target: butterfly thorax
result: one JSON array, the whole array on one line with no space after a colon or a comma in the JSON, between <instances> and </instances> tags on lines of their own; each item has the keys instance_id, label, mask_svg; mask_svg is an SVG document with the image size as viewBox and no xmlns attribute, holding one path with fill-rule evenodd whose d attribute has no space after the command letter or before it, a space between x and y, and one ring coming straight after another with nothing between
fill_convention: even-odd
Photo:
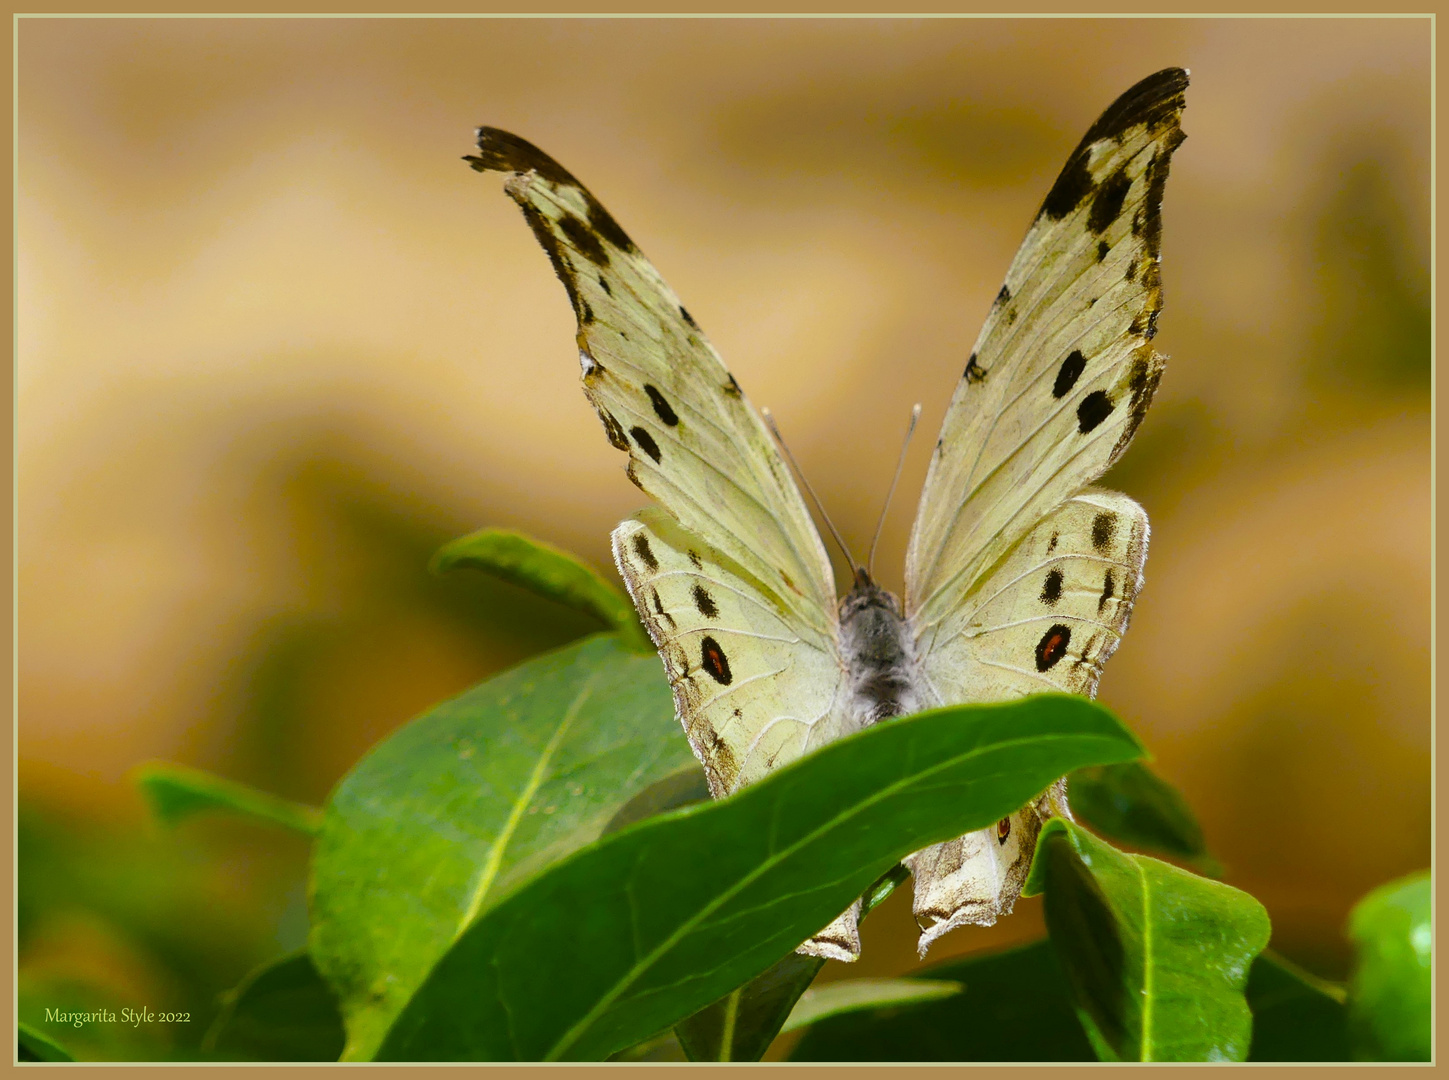
<instances>
[{"instance_id":1,"label":"butterfly thorax","mask_svg":"<svg viewBox=\"0 0 1449 1080\"><path fill-rule=\"evenodd\" d=\"M917 665L911 638L897 598L874 583L864 569L857 569L853 587L841 602L839 611L842 657L848 673L851 717L857 727L863 727L884 719L917 711L924 706L917 688Z\"/></svg>"}]
</instances>

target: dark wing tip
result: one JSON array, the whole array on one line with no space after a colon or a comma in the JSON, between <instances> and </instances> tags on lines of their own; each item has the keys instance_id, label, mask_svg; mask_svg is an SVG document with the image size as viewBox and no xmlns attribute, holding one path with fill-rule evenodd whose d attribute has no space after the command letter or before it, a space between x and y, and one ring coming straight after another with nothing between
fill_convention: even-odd
<instances>
[{"instance_id":1,"label":"dark wing tip","mask_svg":"<svg viewBox=\"0 0 1449 1080\"><path fill-rule=\"evenodd\" d=\"M1111 138L1140 123L1155 128L1168 119L1175 123L1185 106L1185 93L1189 83L1189 73L1186 69L1173 67L1164 69L1146 77L1124 92L1103 113L1088 131L1079 144L1079 150L1105 138Z\"/></svg>"},{"instance_id":2,"label":"dark wing tip","mask_svg":"<svg viewBox=\"0 0 1449 1080\"><path fill-rule=\"evenodd\" d=\"M478 154L463 157L478 172L496 171L522 173L532 171L552 182L582 186L565 168L543 151L526 140L500 129L485 126L476 129Z\"/></svg>"}]
</instances>

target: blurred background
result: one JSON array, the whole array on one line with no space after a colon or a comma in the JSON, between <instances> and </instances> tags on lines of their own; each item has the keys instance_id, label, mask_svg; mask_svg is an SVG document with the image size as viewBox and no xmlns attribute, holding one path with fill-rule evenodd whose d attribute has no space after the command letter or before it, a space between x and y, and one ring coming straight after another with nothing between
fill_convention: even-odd
<instances>
[{"instance_id":1,"label":"blurred background","mask_svg":"<svg viewBox=\"0 0 1449 1080\"><path fill-rule=\"evenodd\" d=\"M1430 43L1428 20L22 20L19 24L19 956L23 1019L50 1007L190 1008L190 1026L89 1025L60 1036L87 1057L193 1054L221 990L306 937L305 842L244 824L205 820L164 831L148 820L127 773L146 758L179 760L313 804L388 731L489 674L592 629L584 619L481 576L430 577L426 559L444 541L487 524L518 528L578 553L611 575L607 533L642 501L581 394L569 303L500 181L461 163L480 122L513 130L548 150L591 186L685 300L756 405L769 405L835 520L857 548L867 545L912 402L933 433L1019 239L1067 154L1101 109L1140 77L1171 64L1192 69L1185 131L1165 197L1161 350L1171 357L1158 397L1131 450L1105 481L1143 502L1154 526L1144 594L1100 694L1142 737L1196 809L1228 879L1268 905L1278 949L1325 976L1345 974L1347 908L1371 886L1429 863ZM866 924L860 965L829 964L825 978L912 970L915 936L906 889ZM894 589L933 435L916 441L877 563ZM994 930L961 930L937 945L933 961L1041 934L1039 902L1026 901Z\"/></svg>"}]
</instances>

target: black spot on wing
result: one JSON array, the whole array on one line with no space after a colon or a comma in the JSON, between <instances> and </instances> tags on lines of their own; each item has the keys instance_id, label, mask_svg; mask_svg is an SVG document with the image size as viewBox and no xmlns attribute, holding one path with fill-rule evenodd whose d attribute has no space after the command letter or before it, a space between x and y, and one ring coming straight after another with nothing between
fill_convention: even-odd
<instances>
[{"instance_id":1,"label":"black spot on wing","mask_svg":"<svg viewBox=\"0 0 1449 1080\"><path fill-rule=\"evenodd\" d=\"M1092 541L1094 549L1101 554L1108 554L1118 528L1118 517L1114 512L1105 511L1095 515L1092 525Z\"/></svg>"},{"instance_id":2,"label":"black spot on wing","mask_svg":"<svg viewBox=\"0 0 1449 1080\"><path fill-rule=\"evenodd\" d=\"M1096 256L1098 262L1103 262L1111 249L1109 244L1105 241L1099 241Z\"/></svg>"},{"instance_id":3,"label":"black spot on wing","mask_svg":"<svg viewBox=\"0 0 1449 1080\"><path fill-rule=\"evenodd\" d=\"M565 258L556 236L541 213L529 202L521 201L519 205L531 230L548 257L556 274L565 287L571 306L577 315L581 316L580 297L578 292L575 272L572 266Z\"/></svg>"},{"instance_id":4,"label":"black spot on wing","mask_svg":"<svg viewBox=\"0 0 1449 1080\"><path fill-rule=\"evenodd\" d=\"M742 393L741 388L731 373L728 377L728 381L724 387L724 392L729 396L739 398Z\"/></svg>"},{"instance_id":5,"label":"black spot on wing","mask_svg":"<svg viewBox=\"0 0 1449 1080\"><path fill-rule=\"evenodd\" d=\"M1087 154L1083 150L1074 153L1058 176L1042 205L1040 215L1054 221L1062 219L1076 209L1094 189L1094 183L1087 164Z\"/></svg>"},{"instance_id":6,"label":"black spot on wing","mask_svg":"<svg viewBox=\"0 0 1449 1080\"><path fill-rule=\"evenodd\" d=\"M1078 406L1077 413L1080 433L1085 434L1095 429L1110 415L1115 407L1114 403L1105 391L1097 390L1087 395Z\"/></svg>"},{"instance_id":7,"label":"black spot on wing","mask_svg":"<svg viewBox=\"0 0 1449 1080\"><path fill-rule=\"evenodd\" d=\"M594 321L594 314L589 304L580 297L577 306L577 316L580 326L586 326L591 325Z\"/></svg>"},{"instance_id":8,"label":"black spot on wing","mask_svg":"<svg viewBox=\"0 0 1449 1080\"><path fill-rule=\"evenodd\" d=\"M1096 194L1088 218L1088 228L1095 234L1100 235L1120 216L1125 199L1131 188L1131 180L1123 170L1119 169L1102 184Z\"/></svg>"},{"instance_id":9,"label":"black spot on wing","mask_svg":"<svg viewBox=\"0 0 1449 1080\"><path fill-rule=\"evenodd\" d=\"M1049 606L1053 605L1060 599L1063 582L1063 572L1057 568L1053 568L1048 574L1044 582L1040 596L1040 600Z\"/></svg>"},{"instance_id":10,"label":"black spot on wing","mask_svg":"<svg viewBox=\"0 0 1449 1080\"><path fill-rule=\"evenodd\" d=\"M1099 599L1098 608L1099 614L1102 612L1108 602L1113 598L1115 591L1115 584L1113 572L1110 568L1106 570L1103 589Z\"/></svg>"},{"instance_id":11,"label":"black spot on wing","mask_svg":"<svg viewBox=\"0 0 1449 1080\"><path fill-rule=\"evenodd\" d=\"M700 329L698 325L684 306L680 306L679 310L682 317L689 326L697 331Z\"/></svg>"},{"instance_id":12,"label":"black spot on wing","mask_svg":"<svg viewBox=\"0 0 1449 1080\"><path fill-rule=\"evenodd\" d=\"M729 685L733 680L726 654L715 639L706 635L701 641L701 664L704 670L721 685Z\"/></svg>"},{"instance_id":13,"label":"black spot on wing","mask_svg":"<svg viewBox=\"0 0 1449 1080\"><path fill-rule=\"evenodd\" d=\"M1129 260L1125 272L1125 280L1130 283L1135 280L1137 273L1137 265L1135 260Z\"/></svg>"},{"instance_id":14,"label":"black spot on wing","mask_svg":"<svg viewBox=\"0 0 1449 1080\"><path fill-rule=\"evenodd\" d=\"M1109 458L1109 463L1115 461L1125 449L1143 420L1160 381L1163 368L1162 358L1153 352L1149 346L1142 346L1134 354L1127 382L1130 393L1128 421Z\"/></svg>"},{"instance_id":15,"label":"black spot on wing","mask_svg":"<svg viewBox=\"0 0 1449 1080\"><path fill-rule=\"evenodd\" d=\"M1051 535L1047 549L1047 553L1050 554L1055 551L1059 540L1059 534L1055 532Z\"/></svg>"},{"instance_id":16,"label":"black spot on wing","mask_svg":"<svg viewBox=\"0 0 1449 1080\"><path fill-rule=\"evenodd\" d=\"M606 295L612 296L612 289L607 279L601 276L598 280L599 285Z\"/></svg>"},{"instance_id":17,"label":"black spot on wing","mask_svg":"<svg viewBox=\"0 0 1449 1080\"><path fill-rule=\"evenodd\" d=\"M702 561L697 552L691 549L687 553L689 559L691 563L696 570L702 569Z\"/></svg>"},{"instance_id":18,"label":"black spot on wing","mask_svg":"<svg viewBox=\"0 0 1449 1080\"><path fill-rule=\"evenodd\" d=\"M1104 139L1118 136L1141 123L1153 131L1170 124L1175 126L1179 115L1185 106L1185 92L1189 84L1188 72L1180 68L1167 68L1146 77L1119 96L1087 131L1078 147L1079 152Z\"/></svg>"},{"instance_id":19,"label":"black spot on wing","mask_svg":"<svg viewBox=\"0 0 1449 1080\"><path fill-rule=\"evenodd\" d=\"M667 425L673 427L679 423L678 416L659 390L651 384L645 384L644 389L657 416Z\"/></svg>"},{"instance_id":20,"label":"black spot on wing","mask_svg":"<svg viewBox=\"0 0 1449 1080\"><path fill-rule=\"evenodd\" d=\"M963 372L963 379L972 384L983 382L986 378L988 373L986 369L979 365L976 353L972 353Z\"/></svg>"},{"instance_id":21,"label":"black spot on wing","mask_svg":"<svg viewBox=\"0 0 1449 1080\"><path fill-rule=\"evenodd\" d=\"M1000 306L1008 302L1011 298L1011 293L1007 285L1003 284L994 302L996 306Z\"/></svg>"},{"instance_id":22,"label":"black spot on wing","mask_svg":"<svg viewBox=\"0 0 1449 1080\"><path fill-rule=\"evenodd\" d=\"M601 269L608 266L610 259L601 239L588 224L566 211L558 218L558 226L571 245L593 264Z\"/></svg>"},{"instance_id":23,"label":"black spot on wing","mask_svg":"<svg viewBox=\"0 0 1449 1080\"><path fill-rule=\"evenodd\" d=\"M1157 329L1156 323L1161 310L1154 308L1150 308L1138 314L1133 320L1129 327L1129 333L1149 341L1156 337Z\"/></svg>"},{"instance_id":24,"label":"black spot on wing","mask_svg":"<svg viewBox=\"0 0 1449 1080\"><path fill-rule=\"evenodd\" d=\"M1035 654L1036 667L1039 672L1045 672L1058 663L1066 652L1071 636L1070 627L1058 623L1051 626L1045 633L1036 647Z\"/></svg>"},{"instance_id":25,"label":"black spot on wing","mask_svg":"<svg viewBox=\"0 0 1449 1080\"><path fill-rule=\"evenodd\" d=\"M1086 358L1079 349L1074 349L1064 360L1058 372L1052 388L1053 398L1060 399L1066 395L1074 386L1085 368Z\"/></svg>"},{"instance_id":26,"label":"black spot on wing","mask_svg":"<svg viewBox=\"0 0 1449 1080\"><path fill-rule=\"evenodd\" d=\"M632 542L635 552L651 572L657 571L659 565L650 545L646 534L642 531L635 533Z\"/></svg>"},{"instance_id":27,"label":"black spot on wing","mask_svg":"<svg viewBox=\"0 0 1449 1080\"><path fill-rule=\"evenodd\" d=\"M718 609L713 599L705 588L698 584L694 584L692 593L697 610L707 618L715 618L718 614Z\"/></svg>"},{"instance_id":28,"label":"black spot on wing","mask_svg":"<svg viewBox=\"0 0 1449 1080\"><path fill-rule=\"evenodd\" d=\"M658 617L668 622L670 628L674 628L676 624L674 619L664 608L657 589L651 590L653 606Z\"/></svg>"},{"instance_id":29,"label":"black spot on wing","mask_svg":"<svg viewBox=\"0 0 1449 1080\"><path fill-rule=\"evenodd\" d=\"M632 255L638 250L629 237L586 187L553 158L526 140L503 130L489 127L480 127L477 132L477 155L463 158L477 171L506 171L518 173L534 172L543 180L555 186L568 186L575 189L585 204L589 228L617 248ZM514 195L521 203L527 196Z\"/></svg>"},{"instance_id":30,"label":"black spot on wing","mask_svg":"<svg viewBox=\"0 0 1449 1080\"><path fill-rule=\"evenodd\" d=\"M629 433L633 438L635 442L657 465L661 460L661 451L657 444L647 430L638 426L629 429Z\"/></svg>"},{"instance_id":31,"label":"black spot on wing","mask_svg":"<svg viewBox=\"0 0 1449 1080\"><path fill-rule=\"evenodd\" d=\"M1144 216L1143 225L1139 233L1146 242L1149 253L1154 257L1160 254L1161 234L1161 207L1172 153L1187 137L1179 130L1173 132L1147 168L1147 189L1144 200L1143 212Z\"/></svg>"},{"instance_id":32,"label":"black spot on wing","mask_svg":"<svg viewBox=\"0 0 1449 1080\"><path fill-rule=\"evenodd\" d=\"M623 428L614 416L604 409L597 409L604 426L609 442L616 448L625 451L629 450L629 443Z\"/></svg>"}]
</instances>

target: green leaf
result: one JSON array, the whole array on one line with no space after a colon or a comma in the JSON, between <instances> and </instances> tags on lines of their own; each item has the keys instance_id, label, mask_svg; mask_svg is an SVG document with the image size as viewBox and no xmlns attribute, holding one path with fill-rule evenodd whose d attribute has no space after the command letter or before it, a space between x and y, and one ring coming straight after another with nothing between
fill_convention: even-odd
<instances>
[{"instance_id":1,"label":"green leaf","mask_svg":"<svg viewBox=\"0 0 1449 1080\"><path fill-rule=\"evenodd\" d=\"M824 965L824 960L791 953L761 974L675 1026L677 1039L691 1061L759 1061L788 1023L796 1005ZM859 919L863 920L900 884L909 878L909 871L899 863L869 887L863 895Z\"/></svg>"},{"instance_id":2,"label":"green leaf","mask_svg":"<svg viewBox=\"0 0 1449 1080\"><path fill-rule=\"evenodd\" d=\"M282 1062L299 1061L337 1061L346 1040L336 997L318 973L306 951L291 954L254 971L239 986L224 997L222 1009L205 1038L202 1048L214 1057L225 1060Z\"/></svg>"},{"instance_id":3,"label":"green leaf","mask_svg":"<svg viewBox=\"0 0 1449 1080\"><path fill-rule=\"evenodd\" d=\"M607 834L635 823L684 806L707 802L710 798L706 776L702 768L696 762L685 769L665 777L646 788L630 799L611 818L602 831Z\"/></svg>"},{"instance_id":4,"label":"green leaf","mask_svg":"<svg viewBox=\"0 0 1449 1080\"><path fill-rule=\"evenodd\" d=\"M791 952L758 976L675 1025L674 1031L688 1058L694 1061L759 1061L781 1030L795 1007L825 963L823 959Z\"/></svg>"},{"instance_id":5,"label":"green leaf","mask_svg":"<svg viewBox=\"0 0 1449 1080\"><path fill-rule=\"evenodd\" d=\"M239 815L287 828L312 836L319 830L322 818L321 810L276 796L204 771L173 763L154 761L139 765L132 775L156 818L169 825L203 812L218 811Z\"/></svg>"},{"instance_id":6,"label":"green leaf","mask_svg":"<svg viewBox=\"0 0 1449 1080\"><path fill-rule=\"evenodd\" d=\"M1042 695L1007 704L950 707L880 724L809 754L723 801L684 809L631 826L566 859L513 892L467 929L432 972L389 1032L378 1057L397 1060L546 1060L602 1058L664 1029L768 968L832 919L906 853L990 824L1021 806L1070 769L1134 757L1143 751L1133 736L1100 705L1069 695Z\"/></svg>"},{"instance_id":7,"label":"green leaf","mask_svg":"<svg viewBox=\"0 0 1449 1080\"><path fill-rule=\"evenodd\" d=\"M1070 775L1068 789L1073 815L1085 820L1097 833L1113 841L1187 860L1211 876L1221 876L1221 869L1209 855L1200 826L1181 793L1141 762L1129 762L1078 770Z\"/></svg>"},{"instance_id":8,"label":"green leaf","mask_svg":"<svg viewBox=\"0 0 1449 1080\"><path fill-rule=\"evenodd\" d=\"M1270 949L1254 960L1245 994L1253 1014L1253 1026L1249 1061L1348 1061L1347 1018L1342 987L1315 977Z\"/></svg>"},{"instance_id":9,"label":"green leaf","mask_svg":"<svg viewBox=\"0 0 1449 1080\"><path fill-rule=\"evenodd\" d=\"M1432 941L1431 882L1428 870L1380 886L1363 898L1350 913L1348 933L1356 948L1356 962L1348 990L1350 1034L1354 1057L1359 1060L1429 1061L1432 1048Z\"/></svg>"},{"instance_id":10,"label":"green leaf","mask_svg":"<svg viewBox=\"0 0 1449 1080\"><path fill-rule=\"evenodd\" d=\"M613 635L600 634L512 668L416 719L373 749L335 789L327 806L313 861L311 956L337 993L348 1028L347 1058L371 1057L393 1020L438 960L471 922L530 875L597 838L608 821L637 793L694 761L674 715L674 706L656 657L631 652ZM551 948L568 950L569 927L561 925Z\"/></svg>"},{"instance_id":11,"label":"green leaf","mask_svg":"<svg viewBox=\"0 0 1449 1080\"><path fill-rule=\"evenodd\" d=\"M1177 1061L1197 1060L1242 1061L1249 1053L1252 1019L1244 993L1252 960L1266 945L1271 930L1266 910L1248 894L1149 857L1122 853L1075 824L1056 817L1044 825L1023 896L1045 891L1045 915L1053 943L1059 952L1082 1023L1099 1056L1106 1060Z\"/></svg>"},{"instance_id":12,"label":"green leaf","mask_svg":"<svg viewBox=\"0 0 1449 1080\"><path fill-rule=\"evenodd\" d=\"M919 977L901 981L943 982L965 987L959 994L913 1005L884 1006L820 1020L806 1031L789 1056L792 1061L1091 1061L1096 1059L1074 1010L1068 986L1055 953L1047 940L1007 951L973 956L924 969Z\"/></svg>"},{"instance_id":13,"label":"green leaf","mask_svg":"<svg viewBox=\"0 0 1449 1080\"><path fill-rule=\"evenodd\" d=\"M864 978L840 981L809 989L804 993L781 1029L782 1033L810 1025L833 1016L875 1009L889 1009L938 1001L959 995L964 989L963 983L951 980L912 978Z\"/></svg>"},{"instance_id":14,"label":"green leaf","mask_svg":"<svg viewBox=\"0 0 1449 1080\"><path fill-rule=\"evenodd\" d=\"M498 529L483 529L445 544L435 555L431 565L435 573L461 568L478 569L571 608L595 616L626 640L635 651L650 652L654 650L627 596L569 553L517 532Z\"/></svg>"},{"instance_id":15,"label":"green leaf","mask_svg":"<svg viewBox=\"0 0 1449 1080\"><path fill-rule=\"evenodd\" d=\"M19 1021L17 1027L17 1060L23 1062L69 1062L77 1060L71 1054L47 1035L24 1021Z\"/></svg>"}]
</instances>

